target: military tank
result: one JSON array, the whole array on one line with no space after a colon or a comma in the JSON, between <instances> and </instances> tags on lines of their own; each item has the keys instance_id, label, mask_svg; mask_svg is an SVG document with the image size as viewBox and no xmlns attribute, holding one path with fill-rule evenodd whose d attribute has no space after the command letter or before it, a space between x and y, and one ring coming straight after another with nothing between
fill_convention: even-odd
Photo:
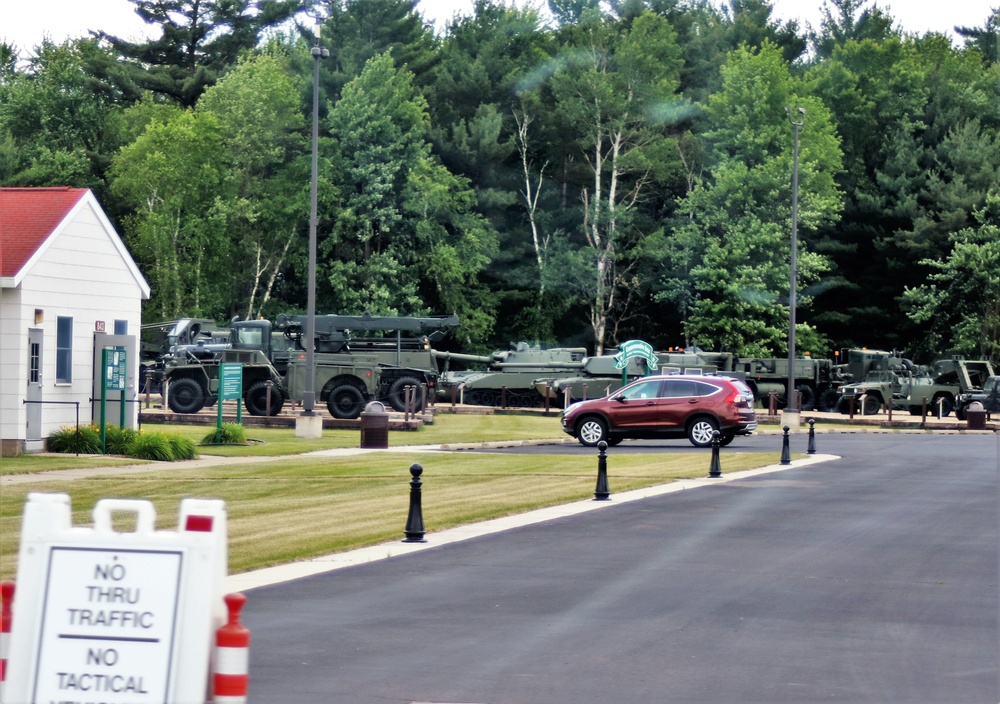
<instances>
[{"instance_id":1,"label":"military tank","mask_svg":"<svg viewBox=\"0 0 1000 704\"><path fill-rule=\"evenodd\" d=\"M439 399L443 402L451 401L453 394L456 401L472 405L520 407L540 407L545 400L535 389L534 380L541 376L556 378L579 374L586 356L586 348L544 348L519 341L508 350L498 350L489 355L475 355L437 351L432 352L435 357L445 362L445 370L440 375L438 389ZM451 361L487 365L484 370L449 371L448 366Z\"/></svg>"},{"instance_id":2,"label":"military tank","mask_svg":"<svg viewBox=\"0 0 1000 704\"><path fill-rule=\"evenodd\" d=\"M543 397L548 397L551 405L561 405L566 403L567 397L570 402L603 397L615 391L623 385L623 370L616 366L617 350L610 350L608 354L585 358L579 375L560 377L541 377L534 380L535 390ZM656 352L657 369L651 370L642 358L629 359L624 378L626 383L649 374L727 374L740 376L732 372L734 360L732 353L693 350L685 352Z\"/></svg>"}]
</instances>

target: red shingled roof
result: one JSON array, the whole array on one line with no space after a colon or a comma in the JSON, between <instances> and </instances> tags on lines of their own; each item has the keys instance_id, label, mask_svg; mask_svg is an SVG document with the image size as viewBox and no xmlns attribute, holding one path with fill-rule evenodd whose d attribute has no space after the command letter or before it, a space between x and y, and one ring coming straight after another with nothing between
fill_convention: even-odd
<instances>
[{"instance_id":1,"label":"red shingled roof","mask_svg":"<svg viewBox=\"0 0 1000 704\"><path fill-rule=\"evenodd\" d=\"M89 189L62 187L40 187L36 188L0 188L0 277L15 277L32 256L86 193Z\"/></svg>"}]
</instances>

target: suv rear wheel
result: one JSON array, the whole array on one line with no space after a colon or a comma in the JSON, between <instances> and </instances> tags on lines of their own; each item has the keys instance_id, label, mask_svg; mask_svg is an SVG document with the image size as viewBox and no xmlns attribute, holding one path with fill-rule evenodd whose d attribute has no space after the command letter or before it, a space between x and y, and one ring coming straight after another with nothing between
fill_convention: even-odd
<instances>
[{"instance_id":1,"label":"suv rear wheel","mask_svg":"<svg viewBox=\"0 0 1000 704\"><path fill-rule=\"evenodd\" d=\"M702 416L694 419L689 425L687 432L689 441L696 447L710 447L713 439L713 432L718 430L718 425L714 419L706 416Z\"/></svg>"},{"instance_id":2,"label":"suv rear wheel","mask_svg":"<svg viewBox=\"0 0 1000 704\"><path fill-rule=\"evenodd\" d=\"M583 419L577 427L576 435L581 444L588 447L594 447L602 440L607 440L607 425L600 417L594 416L590 416Z\"/></svg>"}]
</instances>

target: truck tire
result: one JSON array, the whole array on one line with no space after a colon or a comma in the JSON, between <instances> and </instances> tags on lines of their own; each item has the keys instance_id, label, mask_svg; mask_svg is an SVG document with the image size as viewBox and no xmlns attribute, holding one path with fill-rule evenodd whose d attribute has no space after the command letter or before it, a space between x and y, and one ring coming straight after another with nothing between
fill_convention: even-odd
<instances>
[{"instance_id":1,"label":"truck tire","mask_svg":"<svg viewBox=\"0 0 1000 704\"><path fill-rule=\"evenodd\" d=\"M811 386L803 384L796 386L796 390L800 393L800 405L799 410L804 411L812 411L815 407L815 393Z\"/></svg>"},{"instance_id":2,"label":"truck tire","mask_svg":"<svg viewBox=\"0 0 1000 704\"><path fill-rule=\"evenodd\" d=\"M254 383L246 393L244 399L245 405L249 414L255 416L274 416L280 413L284 400L281 389L277 386L272 384L270 409L267 405L268 381L262 380Z\"/></svg>"},{"instance_id":3,"label":"truck tire","mask_svg":"<svg viewBox=\"0 0 1000 704\"><path fill-rule=\"evenodd\" d=\"M863 415L874 415L878 413L881 408L882 404L881 400L877 396L867 395L864 401L861 413Z\"/></svg>"},{"instance_id":4,"label":"truck tire","mask_svg":"<svg viewBox=\"0 0 1000 704\"><path fill-rule=\"evenodd\" d=\"M954 407L954 402L951 396L944 394L939 394L932 399L931 407L927 410L929 414L937 415L939 406L939 402L941 402L941 416L946 417L950 415Z\"/></svg>"},{"instance_id":5,"label":"truck tire","mask_svg":"<svg viewBox=\"0 0 1000 704\"><path fill-rule=\"evenodd\" d=\"M420 391L421 381L415 377L411 376L405 376L399 378L391 384L388 394L388 400L391 407L398 412L405 412L405 388L408 386L413 386L417 389L415 397L414 412L419 412L423 410L422 397Z\"/></svg>"},{"instance_id":6,"label":"truck tire","mask_svg":"<svg viewBox=\"0 0 1000 704\"><path fill-rule=\"evenodd\" d=\"M181 378L169 383L168 392L168 405L173 412L181 414L197 413L204 407L206 399L201 386L196 380L189 378Z\"/></svg>"},{"instance_id":7,"label":"truck tire","mask_svg":"<svg viewBox=\"0 0 1000 704\"><path fill-rule=\"evenodd\" d=\"M344 419L355 419L359 417L365 405L365 398L363 393L355 386L351 384L341 384L332 390L328 398L328 409L333 418Z\"/></svg>"},{"instance_id":8,"label":"truck tire","mask_svg":"<svg viewBox=\"0 0 1000 704\"><path fill-rule=\"evenodd\" d=\"M818 410L824 412L832 412L836 411L840 397L836 389L831 388L823 391L820 396Z\"/></svg>"}]
</instances>

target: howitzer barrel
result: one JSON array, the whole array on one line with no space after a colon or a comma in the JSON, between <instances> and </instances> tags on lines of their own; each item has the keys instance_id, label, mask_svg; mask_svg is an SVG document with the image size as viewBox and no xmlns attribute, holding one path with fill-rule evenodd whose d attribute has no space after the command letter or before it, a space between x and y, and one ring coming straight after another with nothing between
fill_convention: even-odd
<instances>
[{"instance_id":1,"label":"howitzer barrel","mask_svg":"<svg viewBox=\"0 0 1000 704\"><path fill-rule=\"evenodd\" d=\"M315 317L315 322L317 334L350 330L422 332L437 331L457 326L459 322L457 314L448 316L426 317L373 316L367 313L359 316L337 315L320 315ZM276 329L283 330L298 327L305 327L307 316L282 314L276 318Z\"/></svg>"}]
</instances>

